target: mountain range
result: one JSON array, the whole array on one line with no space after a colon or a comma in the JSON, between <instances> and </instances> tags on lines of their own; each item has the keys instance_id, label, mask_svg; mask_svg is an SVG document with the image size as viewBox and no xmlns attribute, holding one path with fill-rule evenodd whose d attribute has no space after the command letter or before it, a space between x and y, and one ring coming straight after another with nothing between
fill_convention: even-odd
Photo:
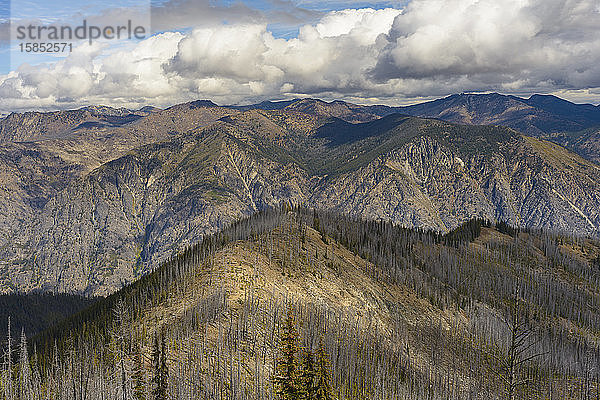
<instances>
[{"instance_id":1,"label":"mountain range","mask_svg":"<svg viewBox=\"0 0 600 400\"><path fill-rule=\"evenodd\" d=\"M589 104L576 104L552 95L532 95L529 99L495 93L487 94L474 94L462 93L431 101L409 106L393 107L379 105L373 106L363 106L336 101L330 103L308 99L274 102L266 102L238 108L246 110L254 108L275 109L291 109L341 118L351 122L364 122L394 113L429 118L434 118L459 124L478 125L497 125L511 128L529 136L543 138L568 148L585 158L596 162L600 162L600 107Z\"/></svg>"},{"instance_id":2,"label":"mountain range","mask_svg":"<svg viewBox=\"0 0 600 400\"><path fill-rule=\"evenodd\" d=\"M403 226L447 232L473 217L506 222L517 227L540 228L582 235L597 235L600 228L600 167L596 162L598 107L572 104L549 96L534 96L529 99L497 95L458 95L410 107L365 106L311 99L222 107L204 99L163 109L149 107L139 110L87 107L79 110L39 113L10 114L0 122L0 291L53 291L86 294L108 294L142 276L205 236L257 211L283 204L304 204L370 220L386 220Z\"/></svg>"},{"instance_id":3,"label":"mountain range","mask_svg":"<svg viewBox=\"0 0 600 400\"><path fill-rule=\"evenodd\" d=\"M460 124L499 125L509 127L530 136L544 138L566 147L586 158L596 162L600 162L600 106L594 106L590 104L575 104L552 95L534 95L527 99L514 96L506 96L494 93L485 95L475 94L464 94L454 95L434 101L401 108L401 112L411 115L436 118Z\"/></svg>"}]
</instances>

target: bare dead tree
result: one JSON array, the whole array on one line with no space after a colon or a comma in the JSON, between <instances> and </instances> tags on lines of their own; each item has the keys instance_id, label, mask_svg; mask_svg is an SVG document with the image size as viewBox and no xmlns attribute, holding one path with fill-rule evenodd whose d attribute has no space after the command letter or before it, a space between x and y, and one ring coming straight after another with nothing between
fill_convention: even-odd
<instances>
[{"instance_id":1,"label":"bare dead tree","mask_svg":"<svg viewBox=\"0 0 600 400\"><path fill-rule=\"evenodd\" d=\"M12 361L13 353L11 331L11 320L9 316L8 320L7 343L6 349L4 357L4 365L2 377L4 393L4 397L7 399L13 399L13 377L12 372L13 368Z\"/></svg>"},{"instance_id":2,"label":"bare dead tree","mask_svg":"<svg viewBox=\"0 0 600 400\"><path fill-rule=\"evenodd\" d=\"M522 377L520 373L524 365L531 361L544 355L546 352L532 352L538 344L538 342L535 337L535 333L531 328L517 287L514 292L512 299L510 314L504 321L508 329L509 336L506 350L504 356L500 356L493 355L499 366L495 372L505 383L507 394L507 399L514 400L519 389L526 386L531 382L531 378L527 377Z\"/></svg>"},{"instance_id":3,"label":"bare dead tree","mask_svg":"<svg viewBox=\"0 0 600 400\"><path fill-rule=\"evenodd\" d=\"M19 399L29 399L33 398L30 363L29 361L26 336L24 330L22 330L21 335L20 347L19 352Z\"/></svg>"}]
</instances>

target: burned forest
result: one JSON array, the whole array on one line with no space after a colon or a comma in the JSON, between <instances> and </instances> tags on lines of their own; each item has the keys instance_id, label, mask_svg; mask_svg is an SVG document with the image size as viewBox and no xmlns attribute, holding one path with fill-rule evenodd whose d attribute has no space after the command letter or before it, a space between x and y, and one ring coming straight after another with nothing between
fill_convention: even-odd
<instances>
[{"instance_id":1,"label":"burned forest","mask_svg":"<svg viewBox=\"0 0 600 400\"><path fill-rule=\"evenodd\" d=\"M600 244L595 239L513 228L505 224L473 219L447 234L403 228L388 222L370 221L302 207L282 206L257 213L207 237L144 277L31 338L10 332L2 341L3 354L0 381L1 400L26 399L388 399L596 399L600 397L600 264Z\"/></svg>"}]
</instances>

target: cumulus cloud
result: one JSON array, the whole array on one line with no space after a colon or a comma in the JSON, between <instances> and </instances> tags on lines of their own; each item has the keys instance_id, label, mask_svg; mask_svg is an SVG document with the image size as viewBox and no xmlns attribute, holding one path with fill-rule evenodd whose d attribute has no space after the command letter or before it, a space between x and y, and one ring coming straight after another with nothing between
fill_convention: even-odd
<instances>
[{"instance_id":1,"label":"cumulus cloud","mask_svg":"<svg viewBox=\"0 0 600 400\"><path fill-rule=\"evenodd\" d=\"M597 10L597 0L508 0L501 2L490 0L417 0L410 3L402 14L397 17L386 39L388 43L384 51L380 54L377 66L372 72L372 76L379 81L387 81L391 79L454 80L467 77L476 88L519 90L548 90L573 87L580 88L599 86L600 80L600 14Z\"/></svg>"},{"instance_id":2,"label":"cumulus cloud","mask_svg":"<svg viewBox=\"0 0 600 400\"><path fill-rule=\"evenodd\" d=\"M152 104L162 106L198 98L209 98L220 103L236 103L305 95L327 98L342 98L360 102L405 103L411 99L475 90L493 90L512 93L545 92L571 93L579 99L586 95L596 96L600 87L600 14L596 0L508 0L501 2L490 0L413 0L403 9L350 9L326 13L313 23L300 26L297 37L289 39L280 38L269 31L267 21L250 17L233 23L201 25L186 33L169 32L158 34L127 49L106 48L102 45L82 46L69 57L54 64L34 67L23 66L0 79L0 108L5 110L32 107L62 108L76 104L98 103L129 106Z\"/></svg>"}]
</instances>

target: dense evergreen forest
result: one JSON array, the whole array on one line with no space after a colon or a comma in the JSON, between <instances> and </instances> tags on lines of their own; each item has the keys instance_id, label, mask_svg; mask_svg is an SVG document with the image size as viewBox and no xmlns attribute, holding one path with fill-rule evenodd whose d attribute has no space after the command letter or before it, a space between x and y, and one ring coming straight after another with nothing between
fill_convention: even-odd
<instances>
[{"instance_id":1,"label":"dense evergreen forest","mask_svg":"<svg viewBox=\"0 0 600 400\"><path fill-rule=\"evenodd\" d=\"M0 384L0 399L480 399L600 399L600 244L594 239L533 231L520 231L502 223L472 220L447 234L407 229L382 221L369 221L298 207L283 207L260 212L204 239L147 276L28 340L25 335L5 341Z\"/></svg>"},{"instance_id":2,"label":"dense evergreen forest","mask_svg":"<svg viewBox=\"0 0 600 400\"><path fill-rule=\"evenodd\" d=\"M48 328L59 321L88 307L94 302L94 299L77 295L63 294L34 293L30 294L12 294L0 295L0 337L7 338L7 323L9 316L11 319L11 329L13 336L20 334L23 329L27 336L32 336Z\"/></svg>"}]
</instances>

